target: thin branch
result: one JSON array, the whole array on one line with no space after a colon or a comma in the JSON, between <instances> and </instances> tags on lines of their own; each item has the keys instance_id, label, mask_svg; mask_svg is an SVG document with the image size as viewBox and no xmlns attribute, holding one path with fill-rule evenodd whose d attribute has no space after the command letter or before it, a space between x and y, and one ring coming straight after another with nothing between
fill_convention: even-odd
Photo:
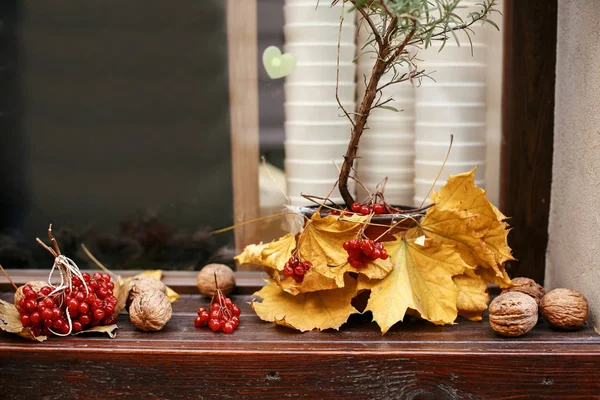
<instances>
[{"instance_id":1,"label":"thin branch","mask_svg":"<svg viewBox=\"0 0 600 400\"><path fill-rule=\"evenodd\" d=\"M381 37L375 25L375 24L363 7L357 7L356 4L356 0L350 0L351 4L352 3L362 16L364 20L366 20L370 27L373 33L375 39L380 49L383 47L383 42Z\"/></svg>"},{"instance_id":2,"label":"thin branch","mask_svg":"<svg viewBox=\"0 0 600 400\"><path fill-rule=\"evenodd\" d=\"M343 105L339 97L339 83L340 63L341 41L342 31L344 18L341 16L340 21L338 36L337 50L336 63L336 100L339 106L342 110L347 118L350 122L353 128L355 127L355 123L351 116L350 116L348 112Z\"/></svg>"}]
</instances>

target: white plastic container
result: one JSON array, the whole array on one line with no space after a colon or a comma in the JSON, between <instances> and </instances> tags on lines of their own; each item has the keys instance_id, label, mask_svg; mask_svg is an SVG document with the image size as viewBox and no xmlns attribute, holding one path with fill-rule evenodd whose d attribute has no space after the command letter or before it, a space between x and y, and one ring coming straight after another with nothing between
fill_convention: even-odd
<instances>
[{"instance_id":1,"label":"white plastic container","mask_svg":"<svg viewBox=\"0 0 600 400\"><path fill-rule=\"evenodd\" d=\"M284 145L286 159L295 160L303 160L324 161L341 159L346 151L348 145L348 141L330 141L326 140L314 141L299 141L285 140Z\"/></svg>"},{"instance_id":2,"label":"white plastic container","mask_svg":"<svg viewBox=\"0 0 600 400\"><path fill-rule=\"evenodd\" d=\"M326 103L308 102L299 103L301 102L290 103L286 102L284 106L285 117L286 121L324 122L344 121L349 122L337 103L333 102ZM356 105L355 103L348 103L343 105L348 112L354 112Z\"/></svg>"},{"instance_id":3,"label":"white plastic container","mask_svg":"<svg viewBox=\"0 0 600 400\"><path fill-rule=\"evenodd\" d=\"M463 142L468 142L481 141L485 136L486 131L485 124L481 122L477 123L471 123L467 122L463 123L438 123L420 122L415 124L415 133L417 140L422 141L449 143L451 134L454 134L454 142L458 143Z\"/></svg>"},{"instance_id":4,"label":"white plastic container","mask_svg":"<svg viewBox=\"0 0 600 400\"><path fill-rule=\"evenodd\" d=\"M411 187L414 179L414 168L371 168L366 166L362 166L358 174L358 179L364 184L366 182L370 184L379 182L387 176L389 183L398 184L405 184Z\"/></svg>"},{"instance_id":5,"label":"white plastic container","mask_svg":"<svg viewBox=\"0 0 600 400\"><path fill-rule=\"evenodd\" d=\"M343 159L329 161L325 160L314 161L304 160L296 160L286 159L284 162L285 171L287 178L298 179L307 179L311 177L316 177L334 182L334 181L338 179L339 174L338 169L335 167L334 162L340 169L343 162Z\"/></svg>"},{"instance_id":6,"label":"white plastic container","mask_svg":"<svg viewBox=\"0 0 600 400\"><path fill-rule=\"evenodd\" d=\"M360 143L359 145L361 150L365 151L394 150L409 150L413 149L415 137L410 133L402 134L404 133L378 133L379 131L375 132L365 131L361 137Z\"/></svg>"},{"instance_id":7,"label":"white plastic container","mask_svg":"<svg viewBox=\"0 0 600 400\"><path fill-rule=\"evenodd\" d=\"M433 83L435 84L424 83L415 90L416 97L418 102L445 103L451 102L484 103L486 100L486 87L485 83L479 82L461 82L457 83Z\"/></svg>"},{"instance_id":8,"label":"white plastic container","mask_svg":"<svg viewBox=\"0 0 600 400\"><path fill-rule=\"evenodd\" d=\"M455 62L437 63L423 62L419 66L427 71L434 80L439 84L466 82L474 82L485 83L486 79L486 65L470 62ZM431 83L423 81L423 85L427 84Z\"/></svg>"},{"instance_id":9,"label":"white plastic container","mask_svg":"<svg viewBox=\"0 0 600 400\"><path fill-rule=\"evenodd\" d=\"M284 123L285 131L285 135L288 140L310 141L313 140L325 140L340 141L344 140L347 143L350 138L351 128L350 122L346 119L340 119L340 120L320 122L308 121L290 121Z\"/></svg>"},{"instance_id":10,"label":"white plastic container","mask_svg":"<svg viewBox=\"0 0 600 400\"><path fill-rule=\"evenodd\" d=\"M379 151L378 152L364 151L359 149L358 154L360 158L358 161L359 165L358 170L360 174L360 168L364 167L373 168L412 168L414 161L414 151L410 150L394 151L385 151L387 152Z\"/></svg>"},{"instance_id":11,"label":"white plastic container","mask_svg":"<svg viewBox=\"0 0 600 400\"><path fill-rule=\"evenodd\" d=\"M334 61L333 63L301 63L297 64L295 69L286 78L286 82L290 83L303 82L311 82L336 83L337 66ZM339 70L339 82L354 82L356 71L356 65L352 63L340 63Z\"/></svg>"},{"instance_id":12,"label":"white plastic container","mask_svg":"<svg viewBox=\"0 0 600 400\"><path fill-rule=\"evenodd\" d=\"M308 83L298 82L296 83L285 83L284 85L286 102L329 102L336 101L336 82L326 83ZM337 86L338 94L340 101L345 102L354 102L355 86L354 82L340 82Z\"/></svg>"},{"instance_id":13,"label":"white plastic container","mask_svg":"<svg viewBox=\"0 0 600 400\"><path fill-rule=\"evenodd\" d=\"M480 181L484 179L486 166L484 160L476 160L471 162L465 161L456 162L450 161L446 163L439 178L446 181L450 175L455 175L471 171L473 168L477 167L475 174L475 179ZM427 176L435 178L442 167L444 161L427 161L415 160L415 173L419 176Z\"/></svg>"},{"instance_id":14,"label":"white plastic container","mask_svg":"<svg viewBox=\"0 0 600 400\"><path fill-rule=\"evenodd\" d=\"M313 22L285 24L284 29L284 36L287 43L295 43L310 42L314 43L323 42L337 42L339 37L342 43L353 43L355 35L355 25L346 20L342 26L341 37L340 36L340 29L339 22L329 23L317 23Z\"/></svg>"},{"instance_id":15,"label":"white plastic container","mask_svg":"<svg viewBox=\"0 0 600 400\"><path fill-rule=\"evenodd\" d=\"M417 102L416 109L416 117L417 121L426 121L429 123L463 123L467 122L478 123L485 123L486 115L486 110L485 103L459 103L455 102L439 103Z\"/></svg>"},{"instance_id":16,"label":"white plastic container","mask_svg":"<svg viewBox=\"0 0 600 400\"><path fill-rule=\"evenodd\" d=\"M322 43L309 43L305 42L299 43L295 43L289 42L284 45L284 52L293 54L298 63L312 63L316 62L323 63L336 63L338 55L338 42ZM350 62L355 58L356 45L353 43L340 43L340 62Z\"/></svg>"},{"instance_id":17,"label":"white plastic container","mask_svg":"<svg viewBox=\"0 0 600 400\"><path fill-rule=\"evenodd\" d=\"M425 51L419 53L419 57L428 63L435 63L456 62L458 59L464 62L485 63L486 57L486 46L480 43L473 43L473 52L471 52L471 46L461 44L460 48L452 38L446 44L443 50L440 52L441 43L435 43Z\"/></svg>"},{"instance_id":18,"label":"white plastic container","mask_svg":"<svg viewBox=\"0 0 600 400\"><path fill-rule=\"evenodd\" d=\"M448 161L455 162L465 162L483 160L485 159L486 151L486 142L464 142L462 143L453 143L448 159ZM443 162L448 152L449 147L449 143L431 142L426 142L417 140L415 144L415 155L417 160L422 161L438 161Z\"/></svg>"},{"instance_id":19,"label":"white plastic container","mask_svg":"<svg viewBox=\"0 0 600 400\"><path fill-rule=\"evenodd\" d=\"M302 194L309 194L324 197L334 188L334 189L331 193L331 198L340 198L339 190L336 184L336 180L303 179L289 178L287 180L287 194L293 196L299 196ZM350 179L348 187L351 193L354 193L355 189L355 182Z\"/></svg>"},{"instance_id":20,"label":"white plastic container","mask_svg":"<svg viewBox=\"0 0 600 400\"><path fill-rule=\"evenodd\" d=\"M335 6L331 7L331 2L327 1L322 1L318 4L315 2L295 2L286 4L283 8L284 16L284 20L286 24L294 24L311 22L316 24L325 23L339 22L341 17L344 16L344 24L354 25L354 11L350 11L351 7L347 5L342 8L342 1Z\"/></svg>"}]
</instances>

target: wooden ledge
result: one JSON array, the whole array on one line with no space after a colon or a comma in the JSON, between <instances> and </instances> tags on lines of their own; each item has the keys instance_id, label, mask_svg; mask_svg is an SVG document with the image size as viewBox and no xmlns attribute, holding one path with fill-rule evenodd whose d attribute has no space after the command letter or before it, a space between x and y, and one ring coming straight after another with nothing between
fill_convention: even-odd
<instances>
[{"instance_id":1,"label":"wooden ledge","mask_svg":"<svg viewBox=\"0 0 600 400\"><path fill-rule=\"evenodd\" d=\"M418 399L537 398L546 396L563 399L576 398L597 398L600 394L600 337L589 327L573 332L555 331L542 322L524 337L509 339L499 337L491 329L487 320L477 323L460 319L457 325L440 327L416 320L395 327L383 337L367 316L356 316L339 331L298 333L289 329L262 322L247 305L250 295L236 295L235 300L242 310L240 328L231 335L195 328L193 322L196 308L208 305L208 299L197 295L184 295L174 305L174 316L162 332L146 333L135 330L124 313L118 318L119 328L116 340L102 335L50 339L43 343L30 342L13 335L0 333L0 380L4 399L38 398L63 399L137 398L150 399L192 398L205 399L219 397L241 399L273 398L348 399ZM10 299L13 293L3 293L2 297Z\"/></svg>"}]
</instances>

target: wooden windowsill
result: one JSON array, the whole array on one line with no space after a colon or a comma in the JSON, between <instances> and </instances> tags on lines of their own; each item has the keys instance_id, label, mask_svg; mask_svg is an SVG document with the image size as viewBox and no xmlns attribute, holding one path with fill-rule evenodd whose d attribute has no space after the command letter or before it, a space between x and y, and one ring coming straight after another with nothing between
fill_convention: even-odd
<instances>
[{"instance_id":1,"label":"wooden windowsill","mask_svg":"<svg viewBox=\"0 0 600 400\"><path fill-rule=\"evenodd\" d=\"M555 331L542 322L524 337L509 339L499 337L491 329L488 322L470 322L459 318L457 325L440 327L416 320L396 326L383 337L367 316L356 316L339 331L300 333L261 321L248 306L249 294L236 294L235 301L242 309L241 324L235 334L227 335L193 327L195 309L208 304L208 299L194 294L184 294L174 305L174 316L162 332L146 333L135 330L125 314L119 315L117 337L113 339L100 335L50 339L42 344L4 333L0 333L0 376L3 398L214 398L219 396L238 399L285 398L403 399L528 398L551 396L562 399L577 398L599 398L600 392L600 338L590 326L574 332ZM189 279L192 273L167 273L165 280L177 288L177 279ZM238 284L260 282L260 274L248 272L241 275ZM2 297L9 300L12 294L4 291Z\"/></svg>"}]
</instances>

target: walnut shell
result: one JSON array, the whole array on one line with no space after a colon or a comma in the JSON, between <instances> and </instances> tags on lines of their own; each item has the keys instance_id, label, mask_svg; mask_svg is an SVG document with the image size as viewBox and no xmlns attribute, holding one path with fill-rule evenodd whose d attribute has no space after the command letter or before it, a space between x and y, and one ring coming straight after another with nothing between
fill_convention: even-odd
<instances>
[{"instance_id":1,"label":"walnut shell","mask_svg":"<svg viewBox=\"0 0 600 400\"><path fill-rule=\"evenodd\" d=\"M137 275L131 279L131 287L128 298L127 303L127 307L129 308L134 298L140 294L154 291L158 291L166 294L166 287L163 282L153 277L141 275Z\"/></svg>"},{"instance_id":2,"label":"walnut shell","mask_svg":"<svg viewBox=\"0 0 600 400\"><path fill-rule=\"evenodd\" d=\"M197 276L197 286L201 294L211 297L215 294L216 290L215 279L215 272L216 270L218 284L219 288L226 297L231 292L235 286L235 275L232 269L226 265L222 264L208 264L201 269Z\"/></svg>"},{"instance_id":3,"label":"walnut shell","mask_svg":"<svg viewBox=\"0 0 600 400\"><path fill-rule=\"evenodd\" d=\"M538 284L532 279L524 277L518 277L511 280L515 286L510 287L503 290L502 294L509 292L520 292L530 296L535 300L538 306L542 298L545 294L545 290L542 286Z\"/></svg>"},{"instance_id":4,"label":"walnut shell","mask_svg":"<svg viewBox=\"0 0 600 400\"><path fill-rule=\"evenodd\" d=\"M23 287L27 285L31 286L37 293L41 288L45 286L49 286L47 282L41 281L28 281L22 286L18 287L18 288L15 293L14 298L14 304L17 306L20 300L25 298L22 291Z\"/></svg>"},{"instance_id":5,"label":"walnut shell","mask_svg":"<svg viewBox=\"0 0 600 400\"><path fill-rule=\"evenodd\" d=\"M167 296L163 293L159 291L154 290L149 292L141 293L134 298L129 309L130 319L135 327L143 331L160 331L172 317L172 306Z\"/></svg>"},{"instance_id":6,"label":"walnut shell","mask_svg":"<svg viewBox=\"0 0 600 400\"><path fill-rule=\"evenodd\" d=\"M536 325L538 318L538 307L536 302L532 297L520 292L507 292L496 297L489 305L489 319L492 329L502 336L514 337L523 335L529 331Z\"/></svg>"},{"instance_id":7,"label":"walnut shell","mask_svg":"<svg viewBox=\"0 0 600 400\"><path fill-rule=\"evenodd\" d=\"M576 329L582 326L588 317L588 303L586 299L582 294L570 289L558 288L547 293L542 299L540 304L541 312L545 319L553 326L564 329Z\"/></svg>"}]
</instances>

